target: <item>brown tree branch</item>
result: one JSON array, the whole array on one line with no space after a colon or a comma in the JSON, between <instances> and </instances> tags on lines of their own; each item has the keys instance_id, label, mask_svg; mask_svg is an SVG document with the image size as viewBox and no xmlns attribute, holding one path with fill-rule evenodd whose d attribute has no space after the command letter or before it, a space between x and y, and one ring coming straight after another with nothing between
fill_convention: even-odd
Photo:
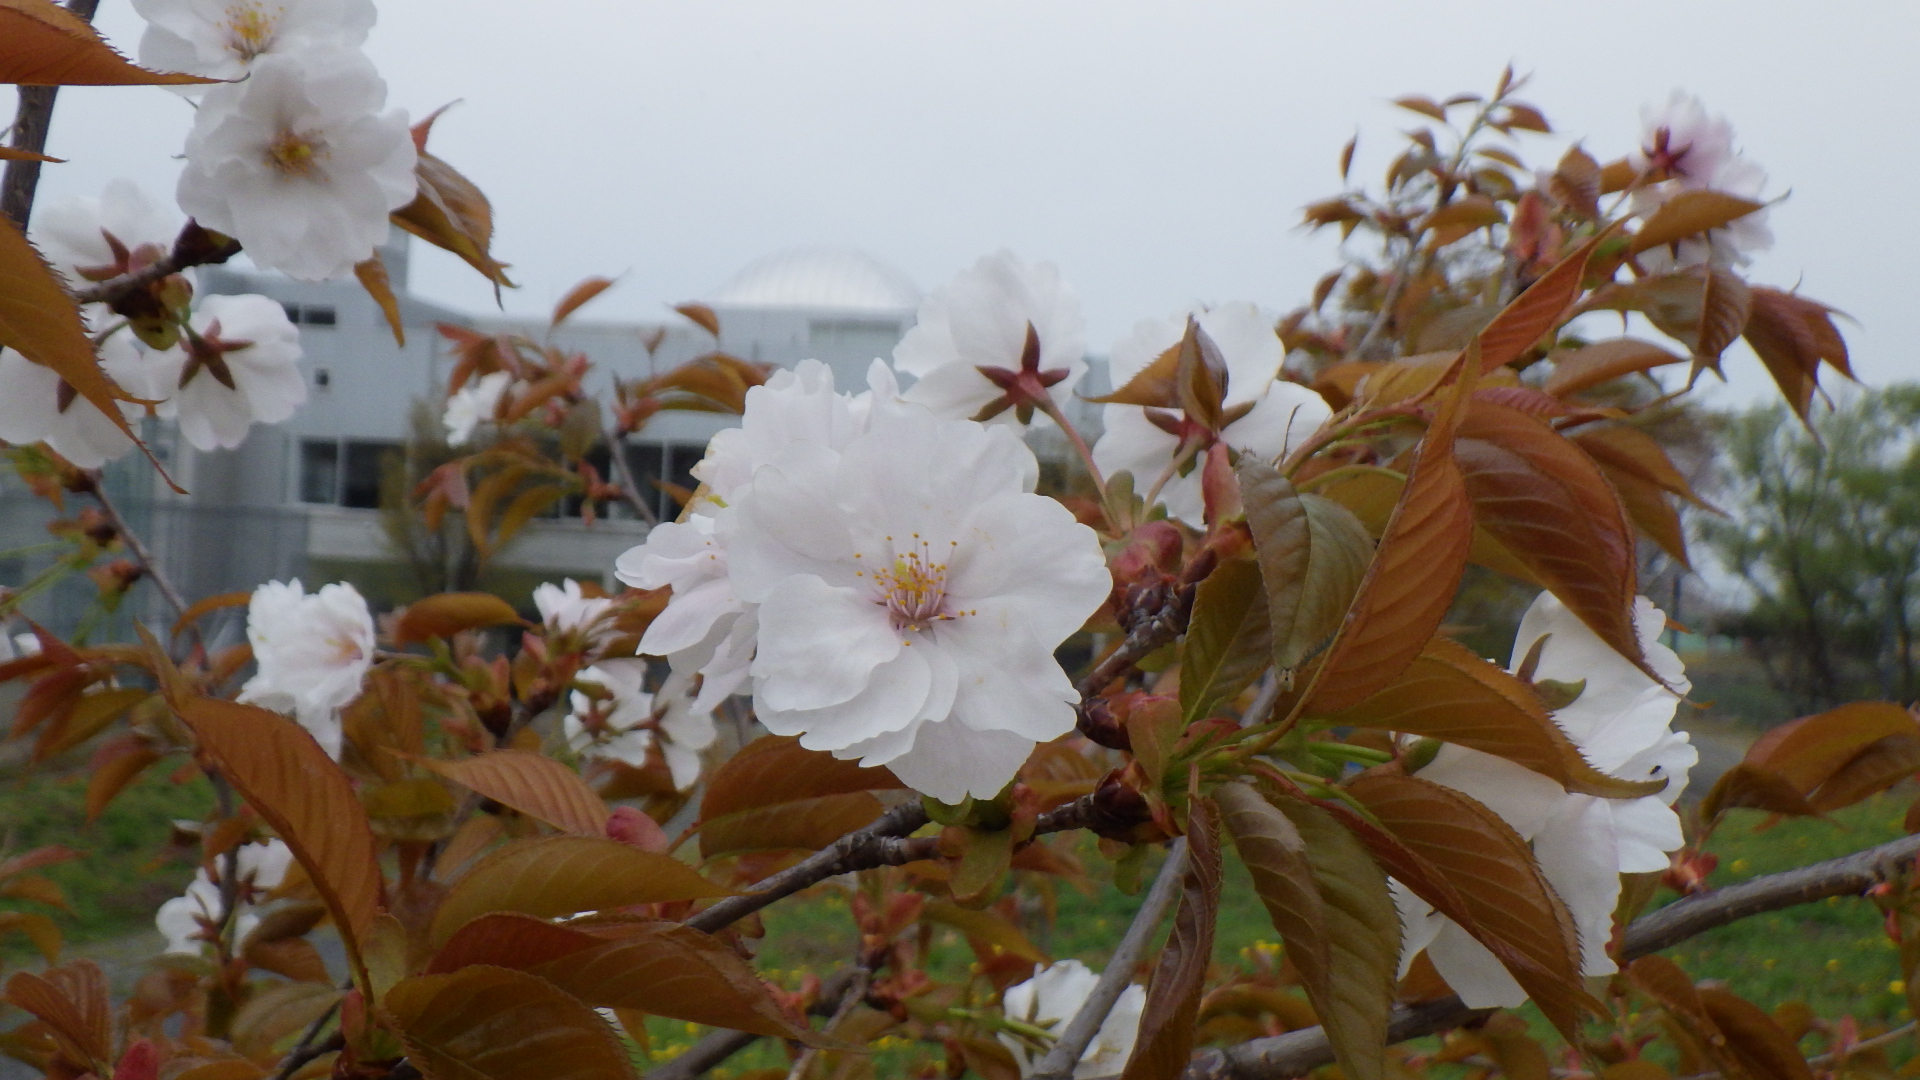
<instances>
[{"instance_id":1,"label":"brown tree branch","mask_svg":"<svg viewBox=\"0 0 1920 1080\"><path fill-rule=\"evenodd\" d=\"M691 1080L718 1066L734 1054L756 1042L761 1036L748 1032L720 1029L711 1032L674 1058L647 1073L644 1080ZM836 972L825 980L808 1011L811 1015L829 1015L837 1010L856 976L856 969L849 968Z\"/></svg>"},{"instance_id":2,"label":"brown tree branch","mask_svg":"<svg viewBox=\"0 0 1920 1080\"><path fill-rule=\"evenodd\" d=\"M1685 898L1634 921L1625 931L1618 957L1625 962L1665 949L1707 931L1752 916L1833 897L1863 894L1920 853L1920 836L1910 836L1850 855ZM1335 1059L1322 1029L1315 1027L1198 1054L1182 1080L1278 1080L1302 1075ZM1491 1014L1495 1010L1467 1008L1456 996L1411 1007L1396 1007L1390 1022L1389 1042L1398 1042L1473 1022Z\"/></svg>"},{"instance_id":3,"label":"brown tree branch","mask_svg":"<svg viewBox=\"0 0 1920 1080\"><path fill-rule=\"evenodd\" d=\"M711 934L778 900L832 877L881 866L900 865L937 856L937 838L909 836L930 820L918 800L898 805L869 825L846 836L804 860L757 883L748 892L722 900L690 917L685 924ZM1086 827L1092 821L1092 796L1085 796L1039 816L1035 826L1035 836Z\"/></svg>"},{"instance_id":4,"label":"brown tree branch","mask_svg":"<svg viewBox=\"0 0 1920 1080\"><path fill-rule=\"evenodd\" d=\"M19 86L15 119L11 131L10 148L36 154L44 154L58 86ZM22 233L26 231L35 197L42 162L30 159L13 159L8 161L0 185L0 210ZM98 0L68 0L64 7L78 18L90 22L98 5Z\"/></svg>"},{"instance_id":5,"label":"brown tree branch","mask_svg":"<svg viewBox=\"0 0 1920 1080\"><path fill-rule=\"evenodd\" d=\"M934 855L935 839L903 840L930 820L918 799L894 807L868 826L844 836L827 847L791 867L756 883L750 892L724 899L688 918L686 925L710 934L778 900L831 877L885 865L899 865Z\"/></svg>"},{"instance_id":6,"label":"brown tree branch","mask_svg":"<svg viewBox=\"0 0 1920 1080\"><path fill-rule=\"evenodd\" d=\"M1056 1041L1034 1068L1033 1080L1071 1080L1072 1074L1126 988L1132 984L1134 972L1147 951L1163 919L1180 897L1187 864L1186 838L1175 838L1150 890L1092 992L1061 1029Z\"/></svg>"}]
</instances>

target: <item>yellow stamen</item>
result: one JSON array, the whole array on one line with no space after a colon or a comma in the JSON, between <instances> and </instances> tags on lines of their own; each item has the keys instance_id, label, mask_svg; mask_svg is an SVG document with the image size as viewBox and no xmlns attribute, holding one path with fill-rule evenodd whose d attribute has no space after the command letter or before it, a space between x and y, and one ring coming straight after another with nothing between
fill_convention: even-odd
<instances>
[{"instance_id":1,"label":"yellow stamen","mask_svg":"<svg viewBox=\"0 0 1920 1080\"><path fill-rule=\"evenodd\" d=\"M241 0L229 7L226 25L227 48L245 63L270 50L275 41L279 19L284 13L283 9L276 7L270 10L256 0Z\"/></svg>"},{"instance_id":2,"label":"yellow stamen","mask_svg":"<svg viewBox=\"0 0 1920 1080\"><path fill-rule=\"evenodd\" d=\"M318 162L326 156L326 146L290 129L283 129L268 147L266 153L267 163L283 175L307 178L318 174Z\"/></svg>"}]
</instances>

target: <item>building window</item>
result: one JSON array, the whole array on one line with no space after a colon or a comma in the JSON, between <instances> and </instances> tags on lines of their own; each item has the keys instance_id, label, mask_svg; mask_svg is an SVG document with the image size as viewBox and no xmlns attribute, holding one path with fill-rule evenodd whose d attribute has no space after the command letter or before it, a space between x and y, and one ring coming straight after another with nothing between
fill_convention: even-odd
<instances>
[{"instance_id":1,"label":"building window","mask_svg":"<svg viewBox=\"0 0 1920 1080\"><path fill-rule=\"evenodd\" d=\"M697 489L699 481L690 472L705 454L705 444L689 443L635 443L626 445L627 461L640 494L650 500L650 507L660 520L672 520L678 516L682 504L670 488L661 486L663 482L687 495Z\"/></svg>"},{"instance_id":2,"label":"building window","mask_svg":"<svg viewBox=\"0 0 1920 1080\"><path fill-rule=\"evenodd\" d=\"M382 477L388 461L402 452L402 444L394 441L374 440L308 440L302 442L299 484L300 497L303 502L369 509L379 508Z\"/></svg>"},{"instance_id":3,"label":"building window","mask_svg":"<svg viewBox=\"0 0 1920 1080\"><path fill-rule=\"evenodd\" d=\"M282 302L282 306L290 320L296 324L331 327L337 325L337 316L335 307L331 305L305 304Z\"/></svg>"},{"instance_id":4,"label":"building window","mask_svg":"<svg viewBox=\"0 0 1920 1080\"><path fill-rule=\"evenodd\" d=\"M386 461L402 452L400 443L388 441L347 440L344 445L344 465L342 471L340 505L353 508L374 509L379 507L382 472Z\"/></svg>"},{"instance_id":5,"label":"building window","mask_svg":"<svg viewBox=\"0 0 1920 1080\"><path fill-rule=\"evenodd\" d=\"M303 441L301 449L300 496L302 502L336 504L338 500L339 476L339 444L336 440L317 441Z\"/></svg>"}]
</instances>

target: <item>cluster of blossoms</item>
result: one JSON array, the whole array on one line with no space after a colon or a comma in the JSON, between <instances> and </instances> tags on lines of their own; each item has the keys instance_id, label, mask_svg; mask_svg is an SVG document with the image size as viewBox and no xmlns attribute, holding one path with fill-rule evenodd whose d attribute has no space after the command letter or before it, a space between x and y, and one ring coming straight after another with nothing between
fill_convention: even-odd
<instances>
[{"instance_id":1,"label":"cluster of blossoms","mask_svg":"<svg viewBox=\"0 0 1920 1080\"><path fill-rule=\"evenodd\" d=\"M340 711L360 694L362 681L374 661L375 627L365 599L351 584L330 584L309 595L297 579L291 582L269 582L255 590L248 608L247 633L257 667L256 674L244 685L240 700L292 715L337 760L342 747Z\"/></svg>"},{"instance_id":2,"label":"cluster of blossoms","mask_svg":"<svg viewBox=\"0 0 1920 1080\"><path fill-rule=\"evenodd\" d=\"M225 80L201 95L177 192L179 205L203 226L237 238L256 265L312 280L341 277L368 258L387 234L389 213L415 198L418 153L403 110L385 110L386 85L360 48L376 18L372 0L141 0L134 6L150 22L140 48L147 65Z\"/></svg>"},{"instance_id":3,"label":"cluster of blossoms","mask_svg":"<svg viewBox=\"0 0 1920 1080\"><path fill-rule=\"evenodd\" d=\"M700 702L686 688L692 676L684 671L670 676L655 695L647 690L649 662L640 656L611 656L598 659L574 678L579 688L569 695L570 710L563 720L563 732L568 748L585 759L615 761L637 768L645 767L656 749L666 763L676 787L686 791L698 779L702 764L701 752L713 743L717 734L712 713L716 701ZM588 658L598 657L614 636L615 600L586 594L578 582L569 579L562 585L543 584L532 594L551 648L575 649Z\"/></svg>"},{"instance_id":4,"label":"cluster of blossoms","mask_svg":"<svg viewBox=\"0 0 1920 1080\"><path fill-rule=\"evenodd\" d=\"M221 899L224 883L203 865L183 895L164 902L156 915L155 924L167 941L166 953L199 955L212 935L225 929L217 924L225 907ZM278 838L262 842L241 844L234 853L234 904L231 927L235 941L243 939L259 922L258 908L262 906L267 893L281 884L293 862L292 850ZM211 860L213 871L225 871L228 860L223 856Z\"/></svg>"},{"instance_id":5,"label":"cluster of blossoms","mask_svg":"<svg viewBox=\"0 0 1920 1080\"><path fill-rule=\"evenodd\" d=\"M1503 758L1446 743L1415 776L1464 792L1496 813L1530 843L1546 879L1566 902L1580 940L1585 975L1610 975L1618 969L1606 952L1623 874L1666 871L1670 853L1684 845L1681 823L1673 808L1699 755L1686 733L1671 730L1676 707L1690 688L1680 658L1658 640L1666 615L1644 597L1637 599L1636 622L1643 652L1661 682L1656 682L1606 644L1554 596L1543 592L1522 618L1513 655L1517 665L1532 657L1531 679L1575 687L1579 695L1552 716L1595 768L1619 779L1667 781L1660 793L1631 799L1610 799L1565 791L1558 783ZM1458 925L1394 881L1393 891L1404 925L1403 970L1424 949L1442 978L1472 1007L1519 1006L1528 996L1493 954Z\"/></svg>"},{"instance_id":6,"label":"cluster of blossoms","mask_svg":"<svg viewBox=\"0 0 1920 1080\"><path fill-rule=\"evenodd\" d=\"M1632 209L1645 215L1684 191L1710 190L1758 201L1763 199L1767 177L1764 170L1734 149L1734 127L1723 117L1710 115L1698 98L1677 89L1662 107L1644 109L1642 141L1628 159L1638 173L1654 181L1633 190ZM1771 247L1774 238L1767 224L1768 210L1762 209L1739 218L1725 226L1636 256L1643 267L1650 271L1705 265L1746 265L1753 254Z\"/></svg>"},{"instance_id":7,"label":"cluster of blossoms","mask_svg":"<svg viewBox=\"0 0 1920 1080\"><path fill-rule=\"evenodd\" d=\"M863 394L840 393L827 366L811 360L748 392L742 426L717 436L695 471L702 491L684 521L660 526L616 565L621 580L640 588L674 587L672 601L642 639L641 652L662 656L693 684L695 712L747 687L766 729L866 765L887 765L905 784L945 802L998 795L1037 744L1072 730L1076 693L1052 652L1101 605L1112 585L1096 535L1055 500L1034 494L1038 462L1013 431L1022 420L995 374L1060 373L1042 392L1068 392L1084 367L1077 309L1051 267L1029 268L1005 254L990 257L928 301L921 323L900 345L901 366L916 369L921 381L902 395L892 369L876 360Z\"/></svg>"},{"instance_id":8,"label":"cluster of blossoms","mask_svg":"<svg viewBox=\"0 0 1920 1080\"><path fill-rule=\"evenodd\" d=\"M205 296L191 315L187 329L166 349L147 348L105 305L89 305L82 313L89 329L100 335L99 353L104 371L132 396L151 402L154 415L175 421L186 442L203 451L239 446L254 423L275 423L288 418L306 399L306 383L297 366L301 354L298 331L278 303L258 295ZM54 268L75 286L152 264L167 253L181 220L126 180L111 182L98 199L77 198L46 207L35 219L34 237ZM135 444L104 412L66 386L56 373L11 350L0 350L0 378L9 390L0 400L0 438L16 444L42 441L78 466L91 469L131 451ZM146 407L124 402L120 406L129 421L143 417Z\"/></svg>"}]
</instances>

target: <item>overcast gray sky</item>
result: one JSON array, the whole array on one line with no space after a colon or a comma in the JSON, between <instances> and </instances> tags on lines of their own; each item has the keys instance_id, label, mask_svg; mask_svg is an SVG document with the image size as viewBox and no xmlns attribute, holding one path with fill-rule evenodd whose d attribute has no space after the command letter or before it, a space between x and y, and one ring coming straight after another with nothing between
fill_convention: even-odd
<instances>
[{"instance_id":1,"label":"overcast gray sky","mask_svg":"<svg viewBox=\"0 0 1920 1080\"><path fill-rule=\"evenodd\" d=\"M1358 174L1376 176L1397 130L1419 120L1386 104L1393 95L1488 89L1505 62L1535 74L1526 97L1604 161L1627 151L1638 132L1640 106L1683 86L1735 121L1740 144L1792 198L1773 215L1777 245L1751 269L1755 281L1801 288L1860 319L1847 331L1866 382L1920 376L1909 337L1920 251L1915 104L1920 96L1920 6L1903 0L1631 0L1613 3L1396 0L1201 2L1006 0L930 3L901 0L384 0L369 49L389 82L390 100L415 114L463 98L435 129L432 148L488 191L499 223L495 249L525 286L507 298L509 311L542 312L581 276L626 274L590 311L600 317L658 318L664 304L699 296L756 256L794 244L849 243L900 266L927 289L998 246L1057 263L1085 300L1092 347L1102 351L1138 318L1163 314L1190 299L1248 299L1288 309L1333 262L1332 240L1298 231L1299 206L1338 189L1334 157L1354 130L1363 135ZM63 92L49 151L73 161L47 168L44 194L90 193L123 174L169 194L190 108L159 88L83 88ZM435 251L415 257L416 290L464 308L491 306L490 290L465 266ZM98 25L131 52L143 25L125 0L102 0ZM1757 362L1742 347L1728 366L1739 398L1765 389ZM1531 139L1532 156L1550 163L1564 139Z\"/></svg>"}]
</instances>

